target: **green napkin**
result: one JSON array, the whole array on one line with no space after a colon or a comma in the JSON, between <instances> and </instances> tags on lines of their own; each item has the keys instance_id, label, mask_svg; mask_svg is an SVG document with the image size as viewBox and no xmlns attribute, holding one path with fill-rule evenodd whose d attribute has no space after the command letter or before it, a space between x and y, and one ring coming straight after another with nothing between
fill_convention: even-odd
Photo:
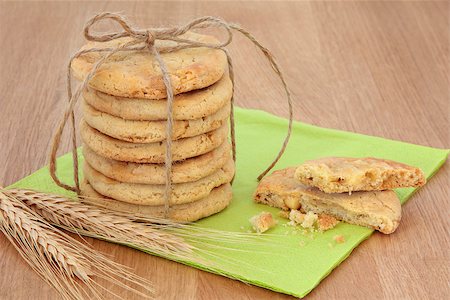
<instances>
[{"instance_id":1,"label":"green napkin","mask_svg":"<svg viewBox=\"0 0 450 300\"><path fill-rule=\"evenodd\" d=\"M355 247L374 232L367 228L341 223L333 229L323 233L302 234L290 227L283 225L287 221L279 219L278 226L262 236L262 241L234 245L234 250L212 248L217 256L209 257L215 264L215 269L208 268L213 272L276 291L300 297L305 296L324 278L348 256ZM286 132L287 120L259 111L237 108L236 113L237 155L237 175L233 186L234 196L232 204L225 211L196 223L200 226L230 231L245 232L250 229L248 218L262 211L269 211L276 215L277 209L253 203L252 195L257 185L256 177L271 161L278 151ZM357 157L370 156L395 160L421 168L429 179L445 161L449 151L404 143L380 138L323 128L295 122L292 137L287 150L276 169L299 164L306 160L329 156L344 156ZM43 168L14 184L13 186L63 194L69 194L55 185L50 178L47 168ZM71 154L67 154L58 159L59 175L67 182L72 182ZM414 189L409 188L396 190L403 204L413 194ZM333 240L333 236L342 234L347 242L337 245ZM204 266L185 261L184 263L203 269L209 269ZM396 234L390 236L395 242Z\"/></svg>"}]
</instances>

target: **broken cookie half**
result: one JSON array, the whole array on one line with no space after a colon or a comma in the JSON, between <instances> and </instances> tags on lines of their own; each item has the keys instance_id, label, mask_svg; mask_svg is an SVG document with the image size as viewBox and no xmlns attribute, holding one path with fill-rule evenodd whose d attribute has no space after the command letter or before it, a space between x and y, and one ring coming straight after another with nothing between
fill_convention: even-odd
<instances>
[{"instance_id":1,"label":"broken cookie half","mask_svg":"<svg viewBox=\"0 0 450 300\"><path fill-rule=\"evenodd\" d=\"M326 193L340 193L358 191L375 191L409 187L418 187L424 185L426 181L424 174L419 168L414 167L401 163L384 159L372 158L327 157L315 160L308 161L299 166L296 170L294 176L297 180L307 185L316 187Z\"/></svg>"},{"instance_id":2,"label":"broken cookie half","mask_svg":"<svg viewBox=\"0 0 450 300\"><path fill-rule=\"evenodd\" d=\"M401 205L396 193L390 190L384 191L356 192L350 194L327 194L314 187L304 185L294 177L296 171L296 167L291 167L274 172L262 179L254 195L254 201L265 204L285 210L296 210L300 209L304 212L312 212L318 214L327 215L351 224L359 225L375 229L383 233L388 234L394 232L398 226L401 218Z\"/></svg>"}]
</instances>

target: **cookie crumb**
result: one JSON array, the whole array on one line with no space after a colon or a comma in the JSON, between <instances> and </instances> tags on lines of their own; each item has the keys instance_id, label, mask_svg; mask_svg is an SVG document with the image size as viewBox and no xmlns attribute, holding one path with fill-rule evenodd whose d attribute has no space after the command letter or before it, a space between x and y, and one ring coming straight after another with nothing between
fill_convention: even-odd
<instances>
[{"instance_id":1,"label":"cookie crumb","mask_svg":"<svg viewBox=\"0 0 450 300\"><path fill-rule=\"evenodd\" d=\"M335 227L339 222L337 219L332 216L324 214L319 214L318 217L317 221L318 229L321 231L326 231Z\"/></svg>"},{"instance_id":2,"label":"cookie crumb","mask_svg":"<svg viewBox=\"0 0 450 300\"><path fill-rule=\"evenodd\" d=\"M318 218L318 215L310 211L308 212L307 212L301 225L304 228L313 228L314 225Z\"/></svg>"},{"instance_id":3,"label":"cookie crumb","mask_svg":"<svg viewBox=\"0 0 450 300\"><path fill-rule=\"evenodd\" d=\"M345 242L345 239L343 235L335 235L333 238L333 239L336 243L340 244Z\"/></svg>"},{"instance_id":4,"label":"cookie crumb","mask_svg":"<svg viewBox=\"0 0 450 300\"><path fill-rule=\"evenodd\" d=\"M292 226L296 226L296 223L293 221L289 221L287 224L287 225Z\"/></svg>"},{"instance_id":5,"label":"cookie crumb","mask_svg":"<svg viewBox=\"0 0 450 300\"><path fill-rule=\"evenodd\" d=\"M289 220L290 220L295 223L300 224L303 222L304 222L305 216L305 214L302 214L300 211L296 210L291 210L289 214Z\"/></svg>"},{"instance_id":6,"label":"cookie crumb","mask_svg":"<svg viewBox=\"0 0 450 300\"><path fill-rule=\"evenodd\" d=\"M254 216L249 220L254 230L258 233L262 233L268 230L273 227L277 224L276 220L274 220L272 214L268 212L262 212L259 214Z\"/></svg>"},{"instance_id":7,"label":"cookie crumb","mask_svg":"<svg viewBox=\"0 0 450 300\"><path fill-rule=\"evenodd\" d=\"M290 215L289 211L281 210L278 212L278 216L285 219L289 219L289 213Z\"/></svg>"}]
</instances>

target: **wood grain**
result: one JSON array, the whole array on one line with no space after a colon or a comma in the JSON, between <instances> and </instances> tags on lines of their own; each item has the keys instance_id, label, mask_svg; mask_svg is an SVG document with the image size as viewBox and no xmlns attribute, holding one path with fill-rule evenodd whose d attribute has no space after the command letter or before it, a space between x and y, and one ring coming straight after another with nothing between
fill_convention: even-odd
<instances>
[{"instance_id":1,"label":"wood grain","mask_svg":"<svg viewBox=\"0 0 450 300\"><path fill-rule=\"evenodd\" d=\"M293 92L295 103L295 119L321 126L347 130L441 148L449 148L449 2L427 2L423 1L381 2L121 2L0 2L0 39L2 43L0 61L0 184L7 185L31 173L46 164L50 137L65 103L65 70L68 57L83 43L82 30L85 20L99 11L121 11L141 27L183 22L200 15L219 15L225 19L239 23L257 36L278 58ZM439 173L404 206L404 217L398 231L391 236L375 234L354 251L352 255L316 288L309 296L316 299L442 299L449 293L449 260L448 207L449 167L447 163ZM154 280L161 299L285 299L289 297L144 254L128 248L91 239L87 239L95 248L110 254L119 262L131 267L138 274ZM230 49L236 65L237 81L237 105L262 109L281 116L288 116L279 83L253 47L242 38L236 38ZM2 235L0 241L0 299L58 299L56 293L33 273ZM67 138L60 152L68 152ZM131 294L120 294L131 299Z\"/></svg>"}]
</instances>

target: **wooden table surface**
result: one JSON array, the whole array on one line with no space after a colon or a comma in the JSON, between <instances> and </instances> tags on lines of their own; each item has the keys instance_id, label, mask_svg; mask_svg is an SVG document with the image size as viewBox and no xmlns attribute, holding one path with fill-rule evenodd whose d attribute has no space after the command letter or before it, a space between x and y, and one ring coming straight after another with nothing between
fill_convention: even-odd
<instances>
[{"instance_id":1,"label":"wooden table surface","mask_svg":"<svg viewBox=\"0 0 450 300\"><path fill-rule=\"evenodd\" d=\"M55 3L1 2L0 7L0 142L0 184L8 185L44 166L48 161L49 140L65 104L65 69L69 56L83 43L82 28L88 18L100 11L121 11L140 26L154 26L184 22L196 16L219 15L227 20L239 23L262 41L278 59L293 92L295 104L295 119L321 126L346 130L440 148L449 148L449 2L410 2L267 2L179 3L175 2ZM449 238L448 229L449 169L448 162L435 177L404 206L402 223L395 234L388 236L376 233L361 245L309 295L315 299L444 299L449 293ZM97 249L111 254L115 260L131 267L137 274L154 280L160 299L287 299L291 297L214 275L117 245L91 239L87 239ZM279 83L255 48L242 38L236 38L230 48L236 67L236 99L239 106L261 109L287 117L287 110ZM4 237L0 235L0 299L57 299L58 295L33 272ZM67 153L69 144L66 138L61 151ZM128 299L131 294L120 294Z\"/></svg>"}]
</instances>

